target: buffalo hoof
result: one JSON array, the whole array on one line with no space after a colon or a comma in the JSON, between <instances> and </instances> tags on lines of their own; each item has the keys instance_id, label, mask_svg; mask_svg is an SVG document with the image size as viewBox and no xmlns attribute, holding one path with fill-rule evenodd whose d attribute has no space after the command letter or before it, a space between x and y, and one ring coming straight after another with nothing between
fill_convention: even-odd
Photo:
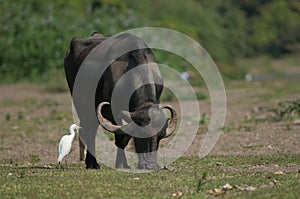
<instances>
[{"instance_id":1,"label":"buffalo hoof","mask_svg":"<svg viewBox=\"0 0 300 199\"><path fill-rule=\"evenodd\" d=\"M131 169L131 167L130 166L126 164L127 165L122 165L116 166L116 169Z\"/></svg>"},{"instance_id":2,"label":"buffalo hoof","mask_svg":"<svg viewBox=\"0 0 300 199\"><path fill-rule=\"evenodd\" d=\"M89 153L88 152L86 158L85 162L86 164L86 169L100 169L100 167L96 160L96 158Z\"/></svg>"},{"instance_id":3,"label":"buffalo hoof","mask_svg":"<svg viewBox=\"0 0 300 199\"><path fill-rule=\"evenodd\" d=\"M144 165L139 164L137 168L140 169L153 170L157 170L162 169L160 168L162 167L157 164L142 164Z\"/></svg>"},{"instance_id":4,"label":"buffalo hoof","mask_svg":"<svg viewBox=\"0 0 300 199\"><path fill-rule=\"evenodd\" d=\"M127 164L127 160L125 164L124 162L121 164L120 164L117 165L116 163L115 168L118 169L131 169L131 167Z\"/></svg>"},{"instance_id":5,"label":"buffalo hoof","mask_svg":"<svg viewBox=\"0 0 300 199\"><path fill-rule=\"evenodd\" d=\"M100 167L98 163L94 163L90 164L87 163L86 165L86 169L100 169Z\"/></svg>"}]
</instances>

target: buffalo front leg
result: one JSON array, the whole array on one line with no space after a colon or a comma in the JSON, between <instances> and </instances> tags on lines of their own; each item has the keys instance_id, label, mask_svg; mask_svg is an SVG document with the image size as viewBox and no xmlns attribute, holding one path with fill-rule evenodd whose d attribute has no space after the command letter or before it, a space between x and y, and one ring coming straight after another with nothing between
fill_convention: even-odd
<instances>
[{"instance_id":1,"label":"buffalo front leg","mask_svg":"<svg viewBox=\"0 0 300 199\"><path fill-rule=\"evenodd\" d=\"M85 161L86 165L86 168L89 169L99 169L100 167L95 157L95 137L94 135L92 139L89 139L89 142L85 145L87 145L87 152Z\"/></svg>"},{"instance_id":2,"label":"buffalo front leg","mask_svg":"<svg viewBox=\"0 0 300 199\"><path fill-rule=\"evenodd\" d=\"M86 163L86 168L89 169L100 169L100 167L96 160L96 159L89 151L88 149L87 151L85 163Z\"/></svg>"},{"instance_id":3,"label":"buffalo front leg","mask_svg":"<svg viewBox=\"0 0 300 199\"><path fill-rule=\"evenodd\" d=\"M82 130L80 132L80 139L83 143L83 146L85 143L87 150L85 161L86 167L88 169L99 169L100 167L95 157L95 137L97 132L97 128L90 128L92 127L84 124L86 123L82 123L81 128L82 126Z\"/></svg>"},{"instance_id":4,"label":"buffalo front leg","mask_svg":"<svg viewBox=\"0 0 300 199\"><path fill-rule=\"evenodd\" d=\"M151 137L149 138L134 138L134 143L136 151L138 154L139 161L138 164L138 169L157 170L161 168L158 164L157 161L157 145L158 147L157 139L154 138L156 137Z\"/></svg>"},{"instance_id":5,"label":"buffalo front leg","mask_svg":"<svg viewBox=\"0 0 300 199\"><path fill-rule=\"evenodd\" d=\"M122 169L122 168L126 169L130 169L130 167L127 162L127 159L125 153L125 148L128 144L131 138L131 136L127 135L115 135L115 143L117 147L117 152L115 166L116 169Z\"/></svg>"},{"instance_id":6,"label":"buffalo front leg","mask_svg":"<svg viewBox=\"0 0 300 199\"><path fill-rule=\"evenodd\" d=\"M83 161L85 157L84 156L85 146L81 139L79 137L79 151L80 161Z\"/></svg>"}]
</instances>

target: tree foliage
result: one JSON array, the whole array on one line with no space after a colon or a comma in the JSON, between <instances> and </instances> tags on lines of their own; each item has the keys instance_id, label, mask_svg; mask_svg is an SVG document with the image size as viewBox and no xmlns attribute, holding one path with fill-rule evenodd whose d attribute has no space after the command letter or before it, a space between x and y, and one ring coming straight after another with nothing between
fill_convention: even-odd
<instances>
[{"instance_id":1,"label":"tree foliage","mask_svg":"<svg viewBox=\"0 0 300 199\"><path fill-rule=\"evenodd\" d=\"M293 51L296 46L300 41L300 19L299 10L292 9L293 4L283 0L279 0L272 3L268 4L261 8L261 14L255 17L255 21L253 24L251 39L254 48L258 50L258 52L268 52L274 56L279 56L284 53L288 52Z\"/></svg>"},{"instance_id":2,"label":"tree foliage","mask_svg":"<svg viewBox=\"0 0 300 199\"><path fill-rule=\"evenodd\" d=\"M62 68L64 56L72 37L85 37L96 30L105 35L111 35L127 29L143 26L160 26L174 29L182 32L199 41L215 60L219 62L228 62L237 57L254 56L261 54L268 54L276 57L299 50L300 34L300 0L278 0L274 1L262 0L242 0L238 1L232 0L225 1L219 0L188 0L184 1L180 0L165 1L157 0L146 0L142 1L136 0L89 0L85 1L75 0L22 0L16 1L0 0L0 71L2 81L11 80L33 79L49 75L50 71Z\"/></svg>"},{"instance_id":3,"label":"tree foliage","mask_svg":"<svg viewBox=\"0 0 300 199\"><path fill-rule=\"evenodd\" d=\"M51 71L63 67L63 60L70 41L74 37L85 37L95 31L108 35L130 28L137 24L132 14L125 4L120 1L103 1L103 5L98 5L91 1L86 1L84 4L80 1L67 1L57 0L53 1L33 0L13 2L15 1L0 1L0 7L1 11L0 18L0 49L1 53L0 58L0 72L2 77L2 81L13 81L25 79L36 79L42 76L47 76ZM121 6L114 6L116 4Z\"/></svg>"}]
</instances>

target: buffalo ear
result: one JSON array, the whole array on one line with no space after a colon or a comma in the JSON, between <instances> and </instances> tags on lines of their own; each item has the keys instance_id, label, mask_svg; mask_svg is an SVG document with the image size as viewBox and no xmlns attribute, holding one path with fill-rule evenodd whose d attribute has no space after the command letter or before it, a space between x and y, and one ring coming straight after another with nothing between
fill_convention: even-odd
<instances>
[{"instance_id":1,"label":"buffalo ear","mask_svg":"<svg viewBox=\"0 0 300 199\"><path fill-rule=\"evenodd\" d=\"M173 134L177 126L178 118L177 119L177 114L175 110L172 106L168 105L164 106L161 108L169 110L171 114L171 119L170 117L167 121L167 125L168 125L166 129L166 134L165 132L164 138L166 138Z\"/></svg>"},{"instance_id":2,"label":"buffalo ear","mask_svg":"<svg viewBox=\"0 0 300 199\"><path fill-rule=\"evenodd\" d=\"M161 139L166 138L166 134L167 134L166 130L168 126L170 119L169 117L168 120L167 118L163 128L159 133L158 135L159 139Z\"/></svg>"}]
</instances>

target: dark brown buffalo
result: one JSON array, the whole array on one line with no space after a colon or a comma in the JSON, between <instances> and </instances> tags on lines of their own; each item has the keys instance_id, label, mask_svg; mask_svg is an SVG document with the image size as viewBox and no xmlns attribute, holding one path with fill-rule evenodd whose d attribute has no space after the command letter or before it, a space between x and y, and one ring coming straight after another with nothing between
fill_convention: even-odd
<instances>
[{"instance_id":1,"label":"dark brown buffalo","mask_svg":"<svg viewBox=\"0 0 300 199\"><path fill-rule=\"evenodd\" d=\"M125 33L114 38L114 43L108 49L113 50L116 45L124 46L132 44L143 47L125 53L112 62L104 72L99 81L95 95L95 112L98 107L98 120L101 126L108 131L115 134L115 143L118 148L115 166L118 168L129 168L126 158L124 150L130 140L133 136L136 151L139 158L138 169L159 169L157 162L157 152L160 140L171 135L175 130L177 122L177 116L175 110L170 106L160 106L160 96L163 89L163 80L152 52L142 40L130 34ZM92 50L108 38L94 32L89 38L76 38L72 39L69 51L65 58L64 65L67 82L71 93L72 94L76 76L80 67L85 59ZM140 65L147 65L146 69L142 72L136 72L133 77L124 84L119 86L119 90L126 92L129 87L132 88L136 86L136 89L130 98L129 105L126 113L126 107L121 105L113 108L117 111L117 117L113 117L111 103L112 93L119 79L127 72ZM87 146L86 165L87 168L99 168L93 153L92 149L95 143L85 143L92 146ZM167 119L162 109L170 110L171 114L171 118ZM92 134L91 136L95 137L95 132L84 132L84 127L80 133L80 137L86 134ZM141 79L156 83L151 83L140 86L139 84ZM151 123L151 128L145 128L145 130L141 130L137 126L141 127L146 126ZM154 127L158 125L163 122L163 127L158 129ZM122 126L122 120L129 123ZM152 122L150 118L149 110L151 110Z\"/></svg>"}]
</instances>

